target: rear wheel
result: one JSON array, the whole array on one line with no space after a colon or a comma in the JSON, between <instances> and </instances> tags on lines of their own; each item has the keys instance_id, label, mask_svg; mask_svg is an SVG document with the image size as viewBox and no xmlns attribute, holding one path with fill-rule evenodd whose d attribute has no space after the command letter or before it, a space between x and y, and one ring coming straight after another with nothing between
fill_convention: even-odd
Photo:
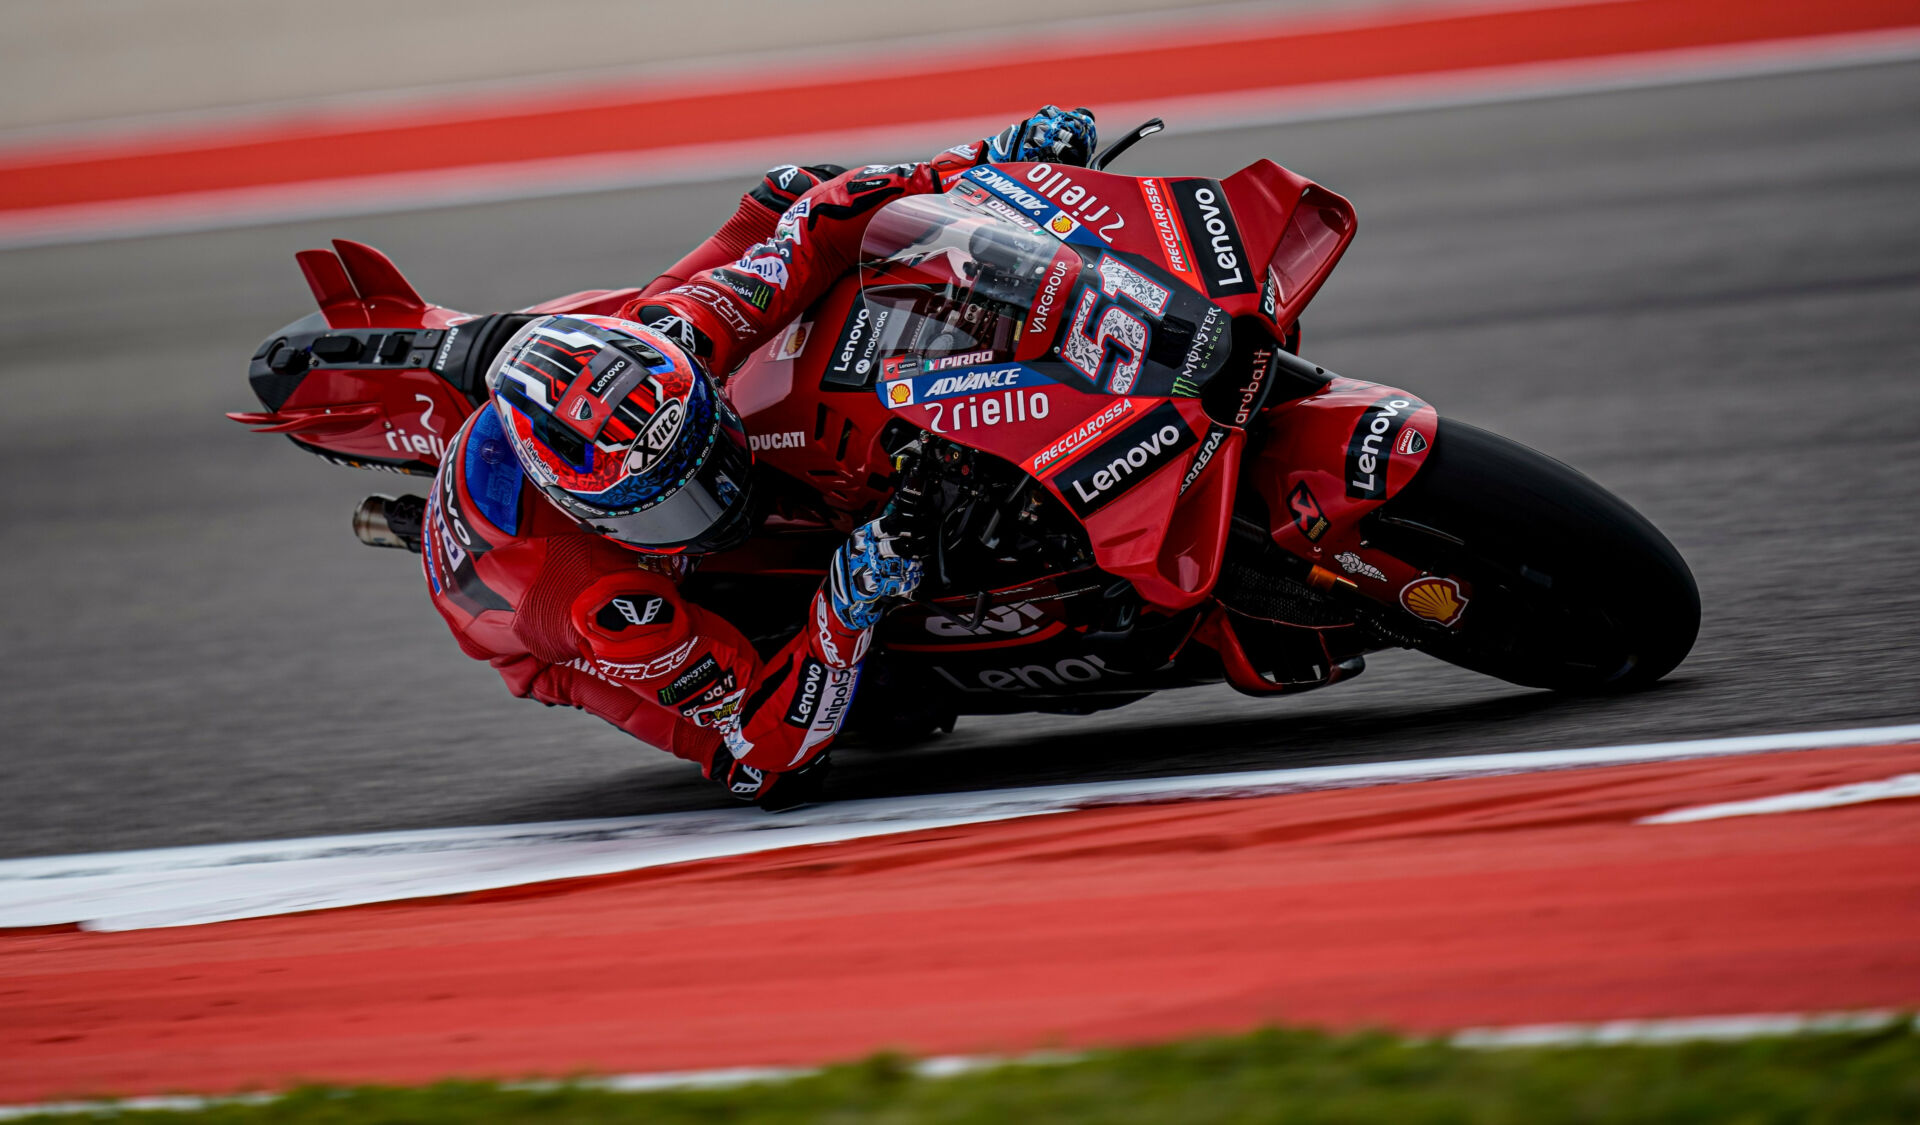
<instances>
[{"instance_id":1,"label":"rear wheel","mask_svg":"<svg viewBox=\"0 0 1920 1125\"><path fill-rule=\"evenodd\" d=\"M1689 653L1699 625L1699 598L1691 571L1670 542L1640 514L1577 470L1508 439L1464 423L1442 420L1426 462L1408 486L1362 522L1369 544L1438 575L1451 576L1471 586L1472 596L1456 627L1446 631L1405 614L1413 647L1455 664L1524 686L1575 692L1614 692L1644 687L1670 672Z\"/></svg>"}]
</instances>

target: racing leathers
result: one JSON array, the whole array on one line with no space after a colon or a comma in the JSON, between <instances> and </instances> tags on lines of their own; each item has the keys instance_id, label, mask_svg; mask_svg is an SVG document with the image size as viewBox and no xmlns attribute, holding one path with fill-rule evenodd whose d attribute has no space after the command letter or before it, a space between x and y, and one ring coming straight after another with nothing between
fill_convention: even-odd
<instances>
[{"instance_id":1,"label":"racing leathers","mask_svg":"<svg viewBox=\"0 0 1920 1125\"><path fill-rule=\"evenodd\" d=\"M693 565L685 556L637 553L583 530L529 487L495 411L484 407L469 418L450 443L429 498L423 562L435 602L469 656L489 661L517 696L584 709L648 743L695 762L743 799L767 799L777 777L802 774L835 738L854 695L860 664L888 599L911 595L920 573L903 536L886 516L860 527L833 558L799 634L764 659L732 622L683 596L680 581ZM868 165L851 171L785 166L771 170L719 232L642 291L619 315L669 335L722 379L854 266L867 222L883 204L906 195L940 191L949 179L1020 140L1012 131L990 140L956 146L924 164ZM1032 122L1014 128L1043 134Z\"/></svg>"}]
</instances>

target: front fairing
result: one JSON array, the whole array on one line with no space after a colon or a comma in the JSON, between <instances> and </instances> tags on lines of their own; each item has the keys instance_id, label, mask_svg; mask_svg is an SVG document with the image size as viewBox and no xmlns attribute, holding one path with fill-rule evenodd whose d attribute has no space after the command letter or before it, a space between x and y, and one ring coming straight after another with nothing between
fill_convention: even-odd
<instances>
[{"instance_id":1,"label":"front fairing","mask_svg":"<svg viewBox=\"0 0 1920 1125\"><path fill-rule=\"evenodd\" d=\"M754 437L756 458L821 499L835 526L850 526L885 502L891 434L919 428L1000 458L1040 481L1084 525L1100 568L1128 579L1149 603L1172 611L1203 601L1215 583L1238 480L1247 418L1201 404L1209 385L1236 381L1252 360L1237 353L1234 342L1277 338L1322 283L1352 234L1351 212L1343 200L1263 160L1226 179L1135 178L1041 164L983 166L966 172L943 196L907 197L879 210L869 226L860 270L746 362L728 389ZM1125 317L1142 321L1148 336L1130 385L1121 370L1130 332ZM1072 364L1062 347L1075 336L1100 350L1097 360L1083 347ZM1168 294L1159 314L1141 306L1156 303L1154 286Z\"/></svg>"},{"instance_id":2,"label":"front fairing","mask_svg":"<svg viewBox=\"0 0 1920 1125\"><path fill-rule=\"evenodd\" d=\"M946 195L899 199L874 217L863 245L860 275L867 311L882 328L872 394L892 415L941 437L1000 457L1043 483L1084 526L1101 569L1130 579L1148 602L1179 610L1206 597L1217 572L1241 435L1208 419L1197 396L1227 363L1232 326L1227 312L1127 239L1110 245L1069 213L1029 215L1018 208L1043 197L1008 189L1010 171L978 168ZM1127 189L1127 179L1076 172Z\"/></svg>"}]
</instances>

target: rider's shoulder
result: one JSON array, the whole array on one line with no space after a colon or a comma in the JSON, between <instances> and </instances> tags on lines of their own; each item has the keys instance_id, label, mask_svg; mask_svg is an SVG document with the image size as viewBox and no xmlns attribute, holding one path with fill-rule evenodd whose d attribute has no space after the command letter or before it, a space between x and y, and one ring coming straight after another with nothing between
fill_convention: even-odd
<instances>
[{"instance_id":1,"label":"rider's shoulder","mask_svg":"<svg viewBox=\"0 0 1920 1125\"><path fill-rule=\"evenodd\" d=\"M575 629L597 649L610 646L628 650L656 647L685 631L685 607L673 576L631 566L618 572L603 575L582 588L572 601L571 616Z\"/></svg>"}]
</instances>

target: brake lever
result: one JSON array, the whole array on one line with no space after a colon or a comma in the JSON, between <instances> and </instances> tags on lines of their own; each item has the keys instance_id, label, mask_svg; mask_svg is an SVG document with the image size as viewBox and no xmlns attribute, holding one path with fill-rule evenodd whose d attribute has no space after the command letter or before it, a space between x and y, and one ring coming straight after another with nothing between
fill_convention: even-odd
<instances>
[{"instance_id":1,"label":"brake lever","mask_svg":"<svg viewBox=\"0 0 1920 1125\"><path fill-rule=\"evenodd\" d=\"M1089 170L1098 171L1103 170L1121 155L1139 141L1164 129L1165 125L1162 119L1155 117L1137 126L1105 148L1091 159L1087 166Z\"/></svg>"}]
</instances>

